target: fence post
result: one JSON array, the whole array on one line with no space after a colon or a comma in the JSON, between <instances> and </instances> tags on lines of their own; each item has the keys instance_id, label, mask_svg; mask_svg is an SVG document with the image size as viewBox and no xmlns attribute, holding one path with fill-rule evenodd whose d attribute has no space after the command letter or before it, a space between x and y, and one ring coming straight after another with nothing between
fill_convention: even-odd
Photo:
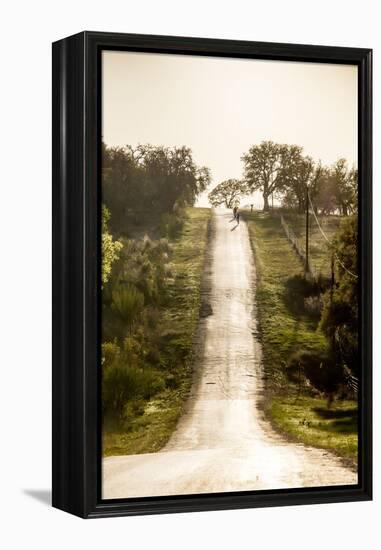
<instances>
[{"instance_id":1,"label":"fence post","mask_svg":"<svg viewBox=\"0 0 381 550\"><path fill-rule=\"evenodd\" d=\"M282 214L281 213L280 218L281 224L288 240L291 244L294 249L296 254L300 258L304 265L305 271L305 277L309 276L316 281L318 280L317 274L315 270L311 265L309 261L308 253L309 235L306 235L306 254L304 254L294 233L292 229L289 227ZM307 228L308 226L308 220L307 222Z\"/></svg>"}]
</instances>

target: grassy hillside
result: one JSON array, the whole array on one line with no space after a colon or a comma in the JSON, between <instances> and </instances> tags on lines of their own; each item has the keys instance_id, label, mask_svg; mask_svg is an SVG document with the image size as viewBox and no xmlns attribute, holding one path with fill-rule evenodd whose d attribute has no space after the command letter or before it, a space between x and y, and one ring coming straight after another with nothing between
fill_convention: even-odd
<instances>
[{"instance_id":1,"label":"grassy hillside","mask_svg":"<svg viewBox=\"0 0 381 550\"><path fill-rule=\"evenodd\" d=\"M196 208L187 208L185 214L185 222L178 236L169 240L171 251L171 276L167 283L165 304L161 309L155 325L159 349L156 370L164 380L164 388L149 399L132 402L129 412L128 420L122 423L106 419L103 432L103 456L156 452L165 445L173 431L179 418L191 384L193 339L198 324L200 301L200 288L211 213L210 209Z\"/></svg>"},{"instance_id":2,"label":"grassy hillside","mask_svg":"<svg viewBox=\"0 0 381 550\"><path fill-rule=\"evenodd\" d=\"M311 390L304 388L301 395L297 386L291 383L285 374L285 365L292 353L301 350L325 350L327 346L326 338L318 328L319 319L297 307L297 298L290 282L292 276L303 274L303 266L285 236L278 217L270 214L244 211L243 216L248 224L250 238L255 257L258 278L257 287L257 303L259 319L259 332L263 350L263 363L266 388L265 409L275 427L292 438L308 444L331 449L339 455L354 464L357 458L357 436L356 403L352 401L336 401L328 410L326 401Z\"/></svg>"}]
</instances>

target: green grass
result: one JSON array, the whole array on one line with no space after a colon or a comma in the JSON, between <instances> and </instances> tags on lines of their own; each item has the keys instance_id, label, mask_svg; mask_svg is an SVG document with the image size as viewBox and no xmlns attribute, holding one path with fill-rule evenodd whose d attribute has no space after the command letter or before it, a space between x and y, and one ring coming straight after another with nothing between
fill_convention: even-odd
<instances>
[{"instance_id":1,"label":"green grass","mask_svg":"<svg viewBox=\"0 0 381 550\"><path fill-rule=\"evenodd\" d=\"M326 400L304 396L298 398L274 396L268 411L271 417L274 427L287 434L294 440L333 451L351 466L355 466L357 459L358 438L357 405L354 401L343 400L335 401L328 410Z\"/></svg>"},{"instance_id":2,"label":"green grass","mask_svg":"<svg viewBox=\"0 0 381 550\"><path fill-rule=\"evenodd\" d=\"M180 390L174 391L166 390L146 403L143 414L139 414L122 425L112 421L105 424L103 432L103 456L110 456L156 452L160 450L167 442L173 431L181 414L184 401L187 395L186 383Z\"/></svg>"},{"instance_id":3,"label":"green grass","mask_svg":"<svg viewBox=\"0 0 381 550\"><path fill-rule=\"evenodd\" d=\"M162 308L159 319L162 353L166 360L167 365L165 390L156 395L152 399L140 402L123 423L105 419L103 431L103 456L146 453L158 451L167 443L183 411L183 407L190 389L192 377L192 360L194 335L198 325L200 304L200 291L211 210L204 208L187 208L183 227L177 238L170 241L172 248L171 268L172 276L168 282L169 297L166 306Z\"/></svg>"},{"instance_id":4,"label":"green grass","mask_svg":"<svg viewBox=\"0 0 381 550\"><path fill-rule=\"evenodd\" d=\"M304 313L297 315L289 308L286 286L286 282L290 277L303 274L303 266L286 238L278 217L267 214L256 212L250 213L245 211L243 215L248 222L249 233L255 257L258 278L257 291L257 302L259 318L259 327L263 350L265 376L268 387L280 391L286 383L284 372L283 363L287 361L292 353L302 348L311 351L326 349L327 343L325 337L317 328L317 321Z\"/></svg>"},{"instance_id":5,"label":"green grass","mask_svg":"<svg viewBox=\"0 0 381 550\"><path fill-rule=\"evenodd\" d=\"M302 264L286 238L278 217L268 213L243 211L243 217L247 222L257 270L257 290L256 294L259 326L259 335L262 345L264 374L266 391L265 400L267 413L274 426L280 431L307 444L332 449L340 456L355 462L357 458L357 432L347 433L337 431L340 424L335 424L334 418L329 419L330 411L327 407L327 401L310 395L312 391L307 391L295 401L299 389L286 378L284 365L293 353L302 349L317 352L327 350L327 340L318 327L318 320L303 312L297 313L288 299L286 282L290 277L304 273ZM339 401L332 405L331 411L342 408L355 411L358 405L353 401ZM310 424L299 424L305 417ZM321 409L322 413L318 414L316 409ZM328 415L325 419L319 416Z\"/></svg>"},{"instance_id":6,"label":"green grass","mask_svg":"<svg viewBox=\"0 0 381 550\"><path fill-rule=\"evenodd\" d=\"M330 264L331 260L329 246L320 231L312 214L309 216L309 252L310 262L316 273L325 276L330 276ZM306 224L305 215L290 212L284 213L284 218L288 225L293 229L295 236L299 239L302 250L305 251L305 244ZM332 242L340 226L341 216L319 216L318 219L321 227L328 239Z\"/></svg>"}]
</instances>

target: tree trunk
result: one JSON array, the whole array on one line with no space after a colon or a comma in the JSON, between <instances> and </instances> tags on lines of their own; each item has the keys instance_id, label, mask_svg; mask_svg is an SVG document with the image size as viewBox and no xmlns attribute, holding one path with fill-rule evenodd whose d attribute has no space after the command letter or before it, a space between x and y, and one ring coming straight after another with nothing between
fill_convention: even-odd
<instances>
[{"instance_id":1,"label":"tree trunk","mask_svg":"<svg viewBox=\"0 0 381 550\"><path fill-rule=\"evenodd\" d=\"M268 212L270 210L269 206L268 195L263 194L264 205L263 210L264 212Z\"/></svg>"}]
</instances>

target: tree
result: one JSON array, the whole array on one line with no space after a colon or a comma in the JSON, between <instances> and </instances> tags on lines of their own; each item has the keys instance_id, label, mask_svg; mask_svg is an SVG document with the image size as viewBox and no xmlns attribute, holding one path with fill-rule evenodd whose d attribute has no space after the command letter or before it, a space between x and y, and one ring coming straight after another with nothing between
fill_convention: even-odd
<instances>
[{"instance_id":1,"label":"tree","mask_svg":"<svg viewBox=\"0 0 381 550\"><path fill-rule=\"evenodd\" d=\"M355 214L357 214L358 210L358 171L356 168L352 167L353 168L349 171L348 178L348 184L352 191L351 192L351 196L350 213Z\"/></svg>"},{"instance_id":2,"label":"tree","mask_svg":"<svg viewBox=\"0 0 381 550\"><path fill-rule=\"evenodd\" d=\"M335 196L340 213L342 215L346 216L357 211L357 190L358 184L357 179L357 172L354 168L350 171L346 159L340 158L331 168L330 175L335 191Z\"/></svg>"},{"instance_id":3,"label":"tree","mask_svg":"<svg viewBox=\"0 0 381 550\"><path fill-rule=\"evenodd\" d=\"M172 148L148 145L139 145L135 150L138 165L144 172L146 183L146 189L152 206L159 211L164 212L171 211L177 202L193 205L198 194L204 191L210 182L210 173L206 167L197 167L193 161L191 149L185 146Z\"/></svg>"},{"instance_id":4,"label":"tree","mask_svg":"<svg viewBox=\"0 0 381 550\"><path fill-rule=\"evenodd\" d=\"M244 166L245 181L248 187L251 192L258 190L262 192L264 204L264 211L269 211L269 197L272 193L284 190L287 184L293 176L291 171L296 169L294 165L300 161L302 151L301 147L294 145L287 145L277 144L271 141L264 141L259 145L253 145L250 149L248 153L243 155L242 159Z\"/></svg>"},{"instance_id":5,"label":"tree","mask_svg":"<svg viewBox=\"0 0 381 550\"><path fill-rule=\"evenodd\" d=\"M116 260L119 258L119 253L123 246L121 242L117 240L114 240L111 234L108 229L108 224L110 217L110 213L106 207L102 204L102 283L103 285L108 282L111 273L111 269L114 262Z\"/></svg>"},{"instance_id":6,"label":"tree","mask_svg":"<svg viewBox=\"0 0 381 550\"><path fill-rule=\"evenodd\" d=\"M328 399L328 406L330 406L337 391L344 378L344 371L343 366L337 363L331 353L321 350L320 352L302 349L300 349L291 356L286 366L286 375L290 381L300 386L304 377L314 388L326 395Z\"/></svg>"},{"instance_id":7,"label":"tree","mask_svg":"<svg viewBox=\"0 0 381 550\"><path fill-rule=\"evenodd\" d=\"M146 145L139 145L135 148L130 146L109 148L103 144L103 199L112 214L111 223L116 227L120 227L127 210L138 212L143 209L154 211L159 214L172 211L178 205L193 205L197 196L206 189L210 182L210 173L206 167L199 167L194 163L191 150L186 147L169 147Z\"/></svg>"},{"instance_id":8,"label":"tree","mask_svg":"<svg viewBox=\"0 0 381 550\"><path fill-rule=\"evenodd\" d=\"M233 207L237 201L239 203L241 196L245 194L247 190L244 184L241 180L235 179L229 179L222 182L218 185L209 193L208 198L212 206L216 207L223 204L228 208L233 208Z\"/></svg>"},{"instance_id":9,"label":"tree","mask_svg":"<svg viewBox=\"0 0 381 550\"><path fill-rule=\"evenodd\" d=\"M330 175L330 169L326 167L321 167L320 176L311 187L310 195L316 209L316 212L322 215L331 215L337 210L338 206L336 195L336 187L335 182Z\"/></svg>"},{"instance_id":10,"label":"tree","mask_svg":"<svg viewBox=\"0 0 381 550\"><path fill-rule=\"evenodd\" d=\"M343 220L340 230L335 240L335 253L340 261L336 261L337 269L337 280L333 292L329 289L324 297L324 305L321 322L321 327L332 343L336 355L354 374L358 375L359 356L358 343L358 282L357 275L358 269L357 262L358 224L356 215Z\"/></svg>"},{"instance_id":11,"label":"tree","mask_svg":"<svg viewBox=\"0 0 381 550\"><path fill-rule=\"evenodd\" d=\"M357 213L358 189L358 174L355 168L349 169L345 159L339 159L335 164L328 168L322 167L321 175L315 187L313 199L317 209L322 215L328 215L337 212L344 216Z\"/></svg>"},{"instance_id":12,"label":"tree","mask_svg":"<svg viewBox=\"0 0 381 550\"><path fill-rule=\"evenodd\" d=\"M325 170L321 163L315 163L311 157L307 156L297 155L294 159L283 172L285 192L281 199L284 206L297 209L299 213L303 213L306 208L306 190L308 186L310 199L314 200L324 179Z\"/></svg>"}]
</instances>

